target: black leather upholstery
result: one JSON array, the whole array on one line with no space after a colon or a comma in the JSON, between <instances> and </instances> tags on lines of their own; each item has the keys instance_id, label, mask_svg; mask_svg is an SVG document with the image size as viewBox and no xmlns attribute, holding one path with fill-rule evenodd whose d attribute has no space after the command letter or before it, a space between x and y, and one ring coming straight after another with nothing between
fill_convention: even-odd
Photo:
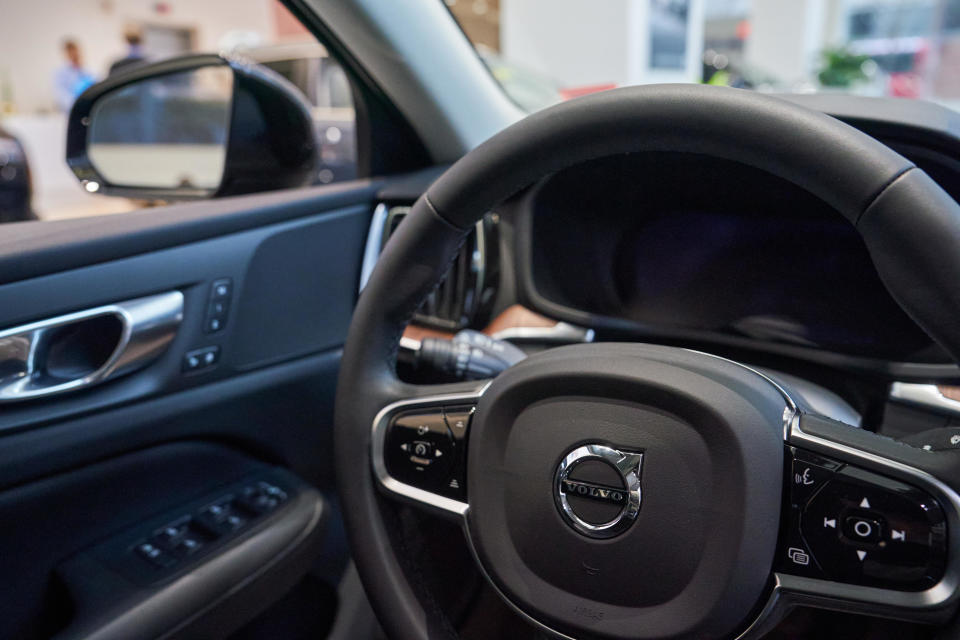
<instances>
[{"instance_id":1,"label":"black leather upholstery","mask_svg":"<svg viewBox=\"0 0 960 640\"><path fill-rule=\"evenodd\" d=\"M912 169L891 183L874 201L857 222L857 227L865 241L881 279L897 302L928 334L949 351L955 360L960 360L960 206L922 170Z\"/></svg>"}]
</instances>

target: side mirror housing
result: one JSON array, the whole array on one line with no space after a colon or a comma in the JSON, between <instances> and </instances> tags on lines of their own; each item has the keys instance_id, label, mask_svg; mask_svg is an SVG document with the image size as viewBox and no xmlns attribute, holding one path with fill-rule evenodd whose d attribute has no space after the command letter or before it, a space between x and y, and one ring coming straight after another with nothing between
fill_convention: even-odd
<instances>
[{"instance_id":1,"label":"side mirror housing","mask_svg":"<svg viewBox=\"0 0 960 640\"><path fill-rule=\"evenodd\" d=\"M78 98L71 111L67 131L67 164L87 191L147 200L171 200L207 198L310 185L315 182L320 160L319 145L309 105L298 89L277 73L253 63L217 55L191 55L140 66L91 86Z\"/></svg>"}]
</instances>

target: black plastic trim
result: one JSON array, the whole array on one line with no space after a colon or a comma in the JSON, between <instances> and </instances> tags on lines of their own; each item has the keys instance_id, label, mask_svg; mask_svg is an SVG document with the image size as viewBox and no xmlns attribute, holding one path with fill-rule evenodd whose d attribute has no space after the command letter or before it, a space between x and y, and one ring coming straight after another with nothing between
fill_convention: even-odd
<instances>
[{"instance_id":1,"label":"black plastic trim","mask_svg":"<svg viewBox=\"0 0 960 640\"><path fill-rule=\"evenodd\" d=\"M310 436L297 435L296 446L283 442L284 427L274 423L280 418L287 420L293 416L277 416L272 402L292 402L313 390L315 406L296 405L295 418L303 421L305 415L321 420L313 406L330 409L341 353L337 350L277 365L209 384L36 429L5 435L0 448L0 489L5 489L47 476L64 469L80 467L114 455L167 442L200 437L231 442L245 449L253 449L268 459L285 464L310 481L320 483L330 480L331 470L316 470L317 460L331 445L329 424L313 423ZM276 424L273 429L264 429L262 424ZM217 418L214 423L205 419L211 415ZM200 432L199 424L207 425Z\"/></svg>"},{"instance_id":2,"label":"black plastic trim","mask_svg":"<svg viewBox=\"0 0 960 640\"><path fill-rule=\"evenodd\" d=\"M8 283L208 239L235 232L312 215L326 210L359 204L371 205L375 194L382 185L379 181L360 180L323 186L189 203L116 215L53 221L38 221L4 225L0 240L0 284Z\"/></svg>"},{"instance_id":3,"label":"black plastic trim","mask_svg":"<svg viewBox=\"0 0 960 640\"><path fill-rule=\"evenodd\" d=\"M432 163L428 152L410 124L377 83L329 26L302 0L280 0L285 7L324 45L343 67L352 82L357 121L357 144L358 176L365 177L417 170L428 166Z\"/></svg>"}]
</instances>

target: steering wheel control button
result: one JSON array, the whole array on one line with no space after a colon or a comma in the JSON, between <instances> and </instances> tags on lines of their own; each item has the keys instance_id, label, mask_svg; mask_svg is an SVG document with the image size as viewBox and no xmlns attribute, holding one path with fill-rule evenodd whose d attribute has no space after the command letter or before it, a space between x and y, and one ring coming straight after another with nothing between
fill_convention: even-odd
<instances>
[{"instance_id":1,"label":"steering wheel control button","mask_svg":"<svg viewBox=\"0 0 960 640\"><path fill-rule=\"evenodd\" d=\"M843 535L851 541L875 544L881 541L881 524L876 520L871 518L855 515L845 517L843 528Z\"/></svg>"},{"instance_id":2,"label":"steering wheel control button","mask_svg":"<svg viewBox=\"0 0 960 640\"><path fill-rule=\"evenodd\" d=\"M788 524L787 529L788 533L782 543L779 551L776 566L776 570L786 573L807 577L822 579L826 577L800 533L800 510L796 507L791 507L787 518Z\"/></svg>"},{"instance_id":3,"label":"steering wheel control button","mask_svg":"<svg viewBox=\"0 0 960 640\"><path fill-rule=\"evenodd\" d=\"M471 406L462 406L445 408L444 412L447 424L454 438L458 441L464 440L466 438L472 417L475 412L475 407Z\"/></svg>"},{"instance_id":4,"label":"steering wheel control button","mask_svg":"<svg viewBox=\"0 0 960 640\"><path fill-rule=\"evenodd\" d=\"M791 503L801 507L843 466L836 462L815 454L794 449L791 479Z\"/></svg>"},{"instance_id":5,"label":"steering wheel control button","mask_svg":"<svg viewBox=\"0 0 960 640\"><path fill-rule=\"evenodd\" d=\"M848 465L835 473L801 510L800 533L829 579L861 585L910 591L924 590L939 582L944 573L946 560L946 523L942 509L934 498L915 487Z\"/></svg>"},{"instance_id":6,"label":"steering wheel control button","mask_svg":"<svg viewBox=\"0 0 960 640\"><path fill-rule=\"evenodd\" d=\"M385 463L389 474L398 481L429 491L447 490L456 456L455 442L444 416L443 408L433 410L403 413L394 418L390 424L386 438Z\"/></svg>"},{"instance_id":7,"label":"steering wheel control button","mask_svg":"<svg viewBox=\"0 0 960 640\"><path fill-rule=\"evenodd\" d=\"M476 406L468 405L444 407L444 416L450 432L455 440L455 459L453 463L453 470L438 491L447 497L465 502L467 498L466 489L466 471L467 437L472 419L476 410Z\"/></svg>"},{"instance_id":8,"label":"steering wheel control button","mask_svg":"<svg viewBox=\"0 0 960 640\"><path fill-rule=\"evenodd\" d=\"M632 525L640 509L641 497L640 477L643 453L619 450L598 443L580 446L567 453L561 462L555 474L554 497L561 515L577 532L592 538L610 538L622 533Z\"/></svg>"}]
</instances>

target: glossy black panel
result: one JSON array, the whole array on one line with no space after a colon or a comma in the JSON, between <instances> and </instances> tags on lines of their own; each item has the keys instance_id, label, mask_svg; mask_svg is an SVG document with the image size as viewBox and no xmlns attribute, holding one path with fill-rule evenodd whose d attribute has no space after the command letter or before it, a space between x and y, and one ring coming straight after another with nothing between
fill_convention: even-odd
<instances>
[{"instance_id":1,"label":"glossy black panel","mask_svg":"<svg viewBox=\"0 0 960 640\"><path fill-rule=\"evenodd\" d=\"M938 583L944 575L947 549L947 523L942 507L934 497L915 487L850 465L845 465L800 449L792 449L793 458L792 473L788 476L791 510L786 523L787 529L778 554L777 569L783 572L852 584L906 591L922 591Z\"/></svg>"}]
</instances>

